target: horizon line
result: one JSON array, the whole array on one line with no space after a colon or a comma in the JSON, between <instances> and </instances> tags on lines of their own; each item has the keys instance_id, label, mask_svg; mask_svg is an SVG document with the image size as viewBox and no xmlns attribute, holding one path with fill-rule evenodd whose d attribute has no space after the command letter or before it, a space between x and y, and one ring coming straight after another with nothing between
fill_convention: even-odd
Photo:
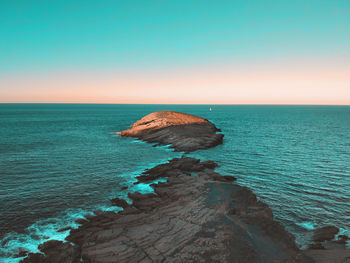
<instances>
[{"instance_id":1,"label":"horizon line","mask_svg":"<svg viewBox=\"0 0 350 263\"><path fill-rule=\"evenodd\" d=\"M203 103L205 104L195 103L141 103L109 103L89 102L0 102L0 104L67 104L67 105L71 104L76 104L103 105L182 105L215 106L251 106L305 106L350 106L350 104L281 104L275 103L277 104L261 103L215 103L211 104Z\"/></svg>"}]
</instances>

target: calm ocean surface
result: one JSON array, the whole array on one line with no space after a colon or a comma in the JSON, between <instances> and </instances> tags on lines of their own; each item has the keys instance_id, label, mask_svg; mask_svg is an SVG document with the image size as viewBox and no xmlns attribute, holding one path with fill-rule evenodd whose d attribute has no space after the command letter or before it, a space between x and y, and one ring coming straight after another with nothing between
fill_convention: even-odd
<instances>
[{"instance_id":1,"label":"calm ocean surface","mask_svg":"<svg viewBox=\"0 0 350 263\"><path fill-rule=\"evenodd\" d=\"M102 105L80 104L0 104L0 261L16 262L8 257L7 253L21 249L37 251L37 245L49 239L64 239L69 232L56 232L59 228L69 225L76 226L73 222L82 215L97 210L119 210L110 206L110 199L117 196L125 197L128 193L120 189L135 182L134 178L145 169L182 155L164 147L153 147L149 144L117 136L115 132L123 130L146 114L159 110L173 110L198 115L211 121L225 133L224 144L212 149L192 153L188 156L217 161L220 166L217 171L224 175L235 175L238 179L238 183L249 187L271 207L277 220L283 223L287 229L295 235L299 244L305 245L310 237L310 229L328 224L340 227L342 233L350 234L350 107L346 106L210 106L214 109L209 112L209 106L171 105ZM146 184L127 190L146 192L151 190Z\"/></svg>"}]
</instances>

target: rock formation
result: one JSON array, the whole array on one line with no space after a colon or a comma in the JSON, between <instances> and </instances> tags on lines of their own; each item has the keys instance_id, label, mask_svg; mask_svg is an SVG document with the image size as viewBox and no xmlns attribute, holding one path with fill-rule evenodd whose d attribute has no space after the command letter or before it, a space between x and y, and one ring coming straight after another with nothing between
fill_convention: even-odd
<instances>
[{"instance_id":1,"label":"rock formation","mask_svg":"<svg viewBox=\"0 0 350 263\"><path fill-rule=\"evenodd\" d=\"M345 235L339 235L336 239L336 236L339 232L339 228L332 226L324 226L313 231L313 243L309 245L309 249L305 250L304 253L310 257L314 259L315 262L320 263L350 263L350 250L346 248L346 243L349 239L349 237Z\"/></svg>"},{"instance_id":2,"label":"rock formation","mask_svg":"<svg viewBox=\"0 0 350 263\"><path fill-rule=\"evenodd\" d=\"M258 199L250 190L233 183L235 177L225 176L223 180L214 170L216 164L211 161L200 162L197 158L185 158L175 159L148 170L138 178L138 183L151 181L161 177L167 177L167 183L152 184L155 194L128 193L133 204L119 213L105 212L92 217L88 217L78 229L73 229L67 239L72 244L55 241L50 241L42 245L40 249L44 254L31 254L21 262L52 263L94 262L98 263L117 262L251 262L314 262L295 246L294 237L285 230L282 224L273 220L273 216L269 207ZM125 206L124 202L117 200L120 205Z\"/></svg>"},{"instance_id":3,"label":"rock formation","mask_svg":"<svg viewBox=\"0 0 350 263\"><path fill-rule=\"evenodd\" d=\"M222 144L224 134L217 134L220 130L216 128L214 124L203 118L188 114L171 111L158 111L147 115L132 125L131 129L123 131L119 133L122 136L135 137L141 140L162 145L169 145L177 151L189 152L201 149L205 149Z\"/></svg>"},{"instance_id":4,"label":"rock formation","mask_svg":"<svg viewBox=\"0 0 350 263\"><path fill-rule=\"evenodd\" d=\"M338 228L334 226L326 226L315 230L314 232L313 239L315 242L319 242L332 240L339 231L339 228Z\"/></svg>"},{"instance_id":5,"label":"rock formation","mask_svg":"<svg viewBox=\"0 0 350 263\"><path fill-rule=\"evenodd\" d=\"M71 230L66 242L56 241L49 241L39 246L41 253L32 253L22 260L23 263L74 263L83 262L87 263L138 262L212 262L257 263L273 262L277 263L308 262L329 262L324 260L333 258L341 252L340 263L347 257L343 250L334 250L322 253L326 250L312 249L301 251L296 245L293 236L287 232L282 224L275 221L268 205L258 200L252 191L235 183L236 178L228 175L223 176L214 171L217 165L212 161L202 161L192 158L182 157L154 167L137 177L137 183L149 183L160 178L168 179L166 183L152 184L154 194L128 193L132 205L119 198L111 199L112 204L125 208L120 213L96 211L94 216L88 215L78 221L82 226ZM222 143L223 134L216 134L218 130L215 125L202 118L177 112L162 111L150 114L135 123L130 130L122 131L120 136L132 136L146 141L172 145L175 150L188 152L200 149L205 149ZM329 228L315 232L315 240L329 238L336 230Z\"/></svg>"}]
</instances>

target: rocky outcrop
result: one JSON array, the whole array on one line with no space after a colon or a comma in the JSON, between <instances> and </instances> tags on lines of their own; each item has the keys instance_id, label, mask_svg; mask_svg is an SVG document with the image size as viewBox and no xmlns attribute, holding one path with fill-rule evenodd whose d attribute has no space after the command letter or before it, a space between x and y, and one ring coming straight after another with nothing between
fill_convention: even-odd
<instances>
[{"instance_id":1,"label":"rocky outcrop","mask_svg":"<svg viewBox=\"0 0 350 263\"><path fill-rule=\"evenodd\" d=\"M339 228L338 228L334 226L324 226L326 227L319 228L315 230L314 229L313 240L316 242L320 242L332 240L339 231Z\"/></svg>"},{"instance_id":2,"label":"rocky outcrop","mask_svg":"<svg viewBox=\"0 0 350 263\"><path fill-rule=\"evenodd\" d=\"M65 243L49 241L39 248L45 254L32 254L22 262L34 262L63 262L67 263L80 262L94 262L98 263L117 262L251 262L313 262L298 249L294 241L294 237L285 230L282 224L273 220L273 216L269 207L258 199L249 189L233 183L235 177L225 176L223 180L219 174L213 171L216 165L213 161L202 162L193 158L181 158L172 160L148 170L138 178L138 183L146 182L163 177L168 178L166 183L153 184L154 194L129 193L129 198L134 202L117 214L110 212L105 212L89 218L78 229L72 230L67 239L70 243ZM118 201L122 206L126 204Z\"/></svg>"},{"instance_id":3,"label":"rocky outcrop","mask_svg":"<svg viewBox=\"0 0 350 263\"><path fill-rule=\"evenodd\" d=\"M313 231L313 242L315 243L310 244L308 249L304 253L310 257L314 259L315 262L320 263L350 263L350 250L346 248L346 243L349 239L346 235L342 235L336 236L339 232L339 228L332 226L326 226L317 229Z\"/></svg>"},{"instance_id":4,"label":"rocky outcrop","mask_svg":"<svg viewBox=\"0 0 350 263\"><path fill-rule=\"evenodd\" d=\"M121 208L125 208L129 207L129 204L123 199L117 198L115 198L111 200L112 204L116 206L123 207Z\"/></svg>"},{"instance_id":5,"label":"rocky outcrop","mask_svg":"<svg viewBox=\"0 0 350 263\"><path fill-rule=\"evenodd\" d=\"M177 151L191 152L197 150L210 148L222 144L224 134L217 134L220 130L216 128L214 124L203 118L188 114L171 111L158 111L147 115L132 125L131 129L123 131L119 133L122 136L134 137L141 140L162 145L169 145Z\"/></svg>"}]
</instances>

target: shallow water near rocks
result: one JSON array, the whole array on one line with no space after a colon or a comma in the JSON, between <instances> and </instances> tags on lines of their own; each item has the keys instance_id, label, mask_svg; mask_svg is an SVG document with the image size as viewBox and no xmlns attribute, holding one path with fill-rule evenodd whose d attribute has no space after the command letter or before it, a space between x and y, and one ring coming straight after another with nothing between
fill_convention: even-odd
<instances>
[{"instance_id":1,"label":"shallow water near rocks","mask_svg":"<svg viewBox=\"0 0 350 263\"><path fill-rule=\"evenodd\" d=\"M0 104L0 261L16 262L7 253L24 249L36 251L37 245L49 239L64 239L70 231L58 233L57 230L68 225L78 227L74 220L98 209L119 211L118 207L111 207L110 199L118 196L125 198L128 191L148 192L153 190L147 185L139 185L122 191L123 186L132 186L136 176L146 169L180 156L184 153L174 152L166 146L158 147L129 138L121 138L115 134L147 114L159 110L173 110L197 115L212 121L225 135L223 145L207 150L192 152L189 156L216 161L221 166L216 170L224 175L236 176L239 184L250 187L273 210L275 218L283 223L287 229L295 235L299 244L306 245L312 229L328 224L340 227L342 233L350 233L350 107L344 106L258 106L156 105L102 105L80 104Z\"/></svg>"}]
</instances>

